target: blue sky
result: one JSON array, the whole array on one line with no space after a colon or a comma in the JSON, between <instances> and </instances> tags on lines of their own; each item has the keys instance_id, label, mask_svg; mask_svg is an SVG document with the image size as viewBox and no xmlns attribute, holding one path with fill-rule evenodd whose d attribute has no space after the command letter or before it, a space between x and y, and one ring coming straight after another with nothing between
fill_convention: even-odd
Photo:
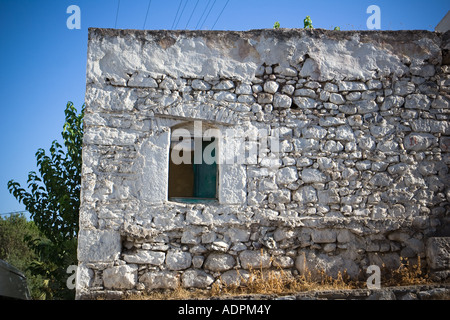
<instances>
[{"instance_id":1,"label":"blue sky","mask_svg":"<svg viewBox=\"0 0 450 320\"><path fill-rule=\"evenodd\" d=\"M449 0L397 0L393 1L365 0L325 0L321 1L275 0L152 0L149 8L149 0L83 0L0 0L0 36L1 42L0 61L2 75L0 79L2 122L0 128L0 214L25 209L7 190L7 183L11 178L25 186L29 171L36 170L35 153L39 147L48 150L54 138L60 140L64 117L64 109L67 102L71 100L78 109L84 103L87 42L88 27L95 27L129 29L143 29L147 11L146 29L196 29L210 30L214 25L214 30L243 30L271 28L276 20L285 28L303 28L303 19L309 14L315 28L333 29L337 25L343 30L367 30L366 22L370 15L366 13L367 6L376 5L381 8L381 30L423 29L432 31L450 8ZM68 30L66 22L71 15L65 12L70 5L77 5L81 11L81 29Z\"/></svg>"}]
</instances>

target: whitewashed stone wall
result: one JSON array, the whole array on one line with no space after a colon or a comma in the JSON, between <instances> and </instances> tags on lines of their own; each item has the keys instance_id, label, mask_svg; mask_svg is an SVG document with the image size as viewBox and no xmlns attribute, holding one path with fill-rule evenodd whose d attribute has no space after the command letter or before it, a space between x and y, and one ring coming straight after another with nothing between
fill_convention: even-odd
<instances>
[{"instance_id":1,"label":"whitewashed stone wall","mask_svg":"<svg viewBox=\"0 0 450 320\"><path fill-rule=\"evenodd\" d=\"M152 31L89 29L86 105L77 283L77 298L90 298L98 295L119 296L126 293L180 286L207 288L220 278L227 283L235 282L251 268L282 268L294 273L321 268L333 275L343 271L356 278L371 264L393 268L399 265L401 257L426 257L425 243L429 237L447 232L450 195L448 166L450 162L450 98L449 35L422 31L374 32L351 32L316 30L255 30L246 32ZM268 155L241 164L220 164L219 170L218 202L188 205L168 201L168 175L170 127L195 120L211 123L223 133L231 129L254 132L262 128L280 141L276 151L268 144ZM221 139L219 157L225 157L238 147L238 141Z\"/></svg>"}]
</instances>

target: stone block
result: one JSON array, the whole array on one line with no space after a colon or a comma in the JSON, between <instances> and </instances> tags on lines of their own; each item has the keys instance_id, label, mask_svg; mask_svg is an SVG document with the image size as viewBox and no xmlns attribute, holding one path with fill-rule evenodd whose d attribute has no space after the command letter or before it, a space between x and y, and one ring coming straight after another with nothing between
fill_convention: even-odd
<instances>
[{"instance_id":1,"label":"stone block","mask_svg":"<svg viewBox=\"0 0 450 320\"><path fill-rule=\"evenodd\" d=\"M277 183L285 185L294 182L298 180L298 176L297 167L286 167L278 170L277 175Z\"/></svg>"},{"instance_id":2,"label":"stone block","mask_svg":"<svg viewBox=\"0 0 450 320\"><path fill-rule=\"evenodd\" d=\"M270 267L272 262L270 258L270 256L266 251L260 250L262 251L245 250L240 253L239 256L241 267L245 269L251 269L268 268Z\"/></svg>"},{"instance_id":3,"label":"stone block","mask_svg":"<svg viewBox=\"0 0 450 320\"><path fill-rule=\"evenodd\" d=\"M192 258L190 253L181 251L181 250L172 249L167 252L165 263L168 269L176 271L181 270L187 269L191 266Z\"/></svg>"},{"instance_id":4,"label":"stone block","mask_svg":"<svg viewBox=\"0 0 450 320\"><path fill-rule=\"evenodd\" d=\"M142 264L162 265L164 263L165 257L165 253L163 252L158 251L140 250L136 250L138 251L132 254L124 254L123 257L124 260L129 263Z\"/></svg>"},{"instance_id":5,"label":"stone block","mask_svg":"<svg viewBox=\"0 0 450 320\"><path fill-rule=\"evenodd\" d=\"M231 269L235 266L236 262L234 257L228 254L212 253L206 258L206 260L204 264L204 268L210 270L214 272L221 272L226 271Z\"/></svg>"},{"instance_id":6,"label":"stone block","mask_svg":"<svg viewBox=\"0 0 450 320\"><path fill-rule=\"evenodd\" d=\"M112 262L118 258L121 252L121 240L119 232L112 230L87 230L83 229L79 231L78 250L78 260L81 262Z\"/></svg>"},{"instance_id":7,"label":"stone block","mask_svg":"<svg viewBox=\"0 0 450 320\"><path fill-rule=\"evenodd\" d=\"M288 96L283 94L276 93L273 100L273 106L276 108L285 109L290 108L292 103L292 99Z\"/></svg>"},{"instance_id":8,"label":"stone block","mask_svg":"<svg viewBox=\"0 0 450 320\"><path fill-rule=\"evenodd\" d=\"M139 281L143 283L147 290L162 289L176 289L179 285L179 277L178 273L170 271L151 271L146 273L139 278Z\"/></svg>"},{"instance_id":9,"label":"stone block","mask_svg":"<svg viewBox=\"0 0 450 320\"><path fill-rule=\"evenodd\" d=\"M412 133L405 137L403 142L405 149L409 150L418 151L422 151L428 149L432 144L437 143L437 139L434 135L426 133Z\"/></svg>"},{"instance_id":10,"label":"stone block","mask_svg":"<svg viewBox=\"0 0 450 320\"><path fill-rule=\"evenodd\" d=\"M312 231L311 236L312 241L316 243L332 243L336 242L337 238L337 234L336 231L329 229L316 229Z\"/></svg>"},{"instance_id":11,"label":"stone block","mask_svg":"<svg viewBox=\"0 0 450 320\"><path fill-rule=\"evenodd\" d=\"M137 274L138 266L131 264L127 264L129 265L124 265L108 268L103 271L103 280L105 288L110 289L132 289L135 287L137 280Z\"/></svg>"},{"instance_id":12,"label":"stone block","mask_svg":"<svg viewBox=\"0 0 450 320\"><path fill-rule=\"evenodd\" d=\"M318 198L317 197L317 193L315 188L311 186L304 186L295 191L293 195L293 200L298 202L302 204L305 203L313 203L317 202Z\"/></svg>"},{"instance_id":13,"label":"stone block","mask_svg":"<svg viewBox=\"0 0 450 320\"><path fill-rule=\"evenodd\" d=\"M214 277L202 270L187 270L181 275L182 286L186 288L200 288L204 289L211 285L214 281Z\"/></svg>"},{"instance_id":14,"label":"stone block","mask_svg":"<svg viewBox=\"0 0 450 320\"><path fill-rule=\"evenodd\" d=\"M323 183L327 181L327 178L325 174L320 171L316 169L311 169L307 168L302 170L301 177L304 183Z\"/></svg>"},{"instance_id":15,"label":"stone block","mask_svg":"<svg viewBox=\"0 0 450 320\"><path fill-rule=\"evenodd\" d=\"M276 93L279 87L279 84L275 81L268 81L264 83L263 87L265 92L272 94Z\"/></svg>"},{"instance_id":16,"label":"stone block","mask_svg":"<svg viewBox=\"0 0 450 320\"><path fill-rule=\"evenodd\" d=\"M427 110L429 109L431 105L431 101L430 100L426 95L422 94L411 94L406 97L405 104L405 108L410 109L414 109Z\"/></svg>"},{"instance_id":17,"label":"stone block","mask_svg":"<svg viewBox=\"0 0 450 320\"><path fill-rule=\"evenodd\" d=\"M427 262L429 267L434 270L450 270L450 237L432 237L427 240L426 245L426 250Z\"/></svg>"}]
</instances>

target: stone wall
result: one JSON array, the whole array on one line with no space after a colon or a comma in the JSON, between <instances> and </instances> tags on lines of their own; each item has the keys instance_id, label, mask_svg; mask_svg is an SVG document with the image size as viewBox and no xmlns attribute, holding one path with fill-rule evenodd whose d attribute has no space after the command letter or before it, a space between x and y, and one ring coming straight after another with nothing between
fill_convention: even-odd
<instances>
[{"instance_id":1,"label":"stone wall","mask_svg":"<svg viewBox=\"0 0 450 320\"><path fill-rule=\"evenodd\" d=\"M426 240L433 236L448 236L450 139L449 108L450 95L449 35L423 31L376 32L308 30L254 30L246 32L198 31L153 31L89 29L85 127L83 154L82 197L78 251L77 298L87 298L105 294L118 296L128 291L143 291L177 286L207 288L220 278L225 283L236 281L251 268L281 268L293 273L322 269L334 276L345 270L352 277L365 276L366 267L373 264L394 268L400 264L400 257L426 258ZM256 157L246 157L244 162L220 164L216 202L190 204L168 201L167 194L170 134L173 126L200 120L217 128L224 138L230 131L245 132L248 140L262 130L272 139ZM235 155L243 143L233 137L220 140L219 158Z\"/></svg>"}]
</instances>

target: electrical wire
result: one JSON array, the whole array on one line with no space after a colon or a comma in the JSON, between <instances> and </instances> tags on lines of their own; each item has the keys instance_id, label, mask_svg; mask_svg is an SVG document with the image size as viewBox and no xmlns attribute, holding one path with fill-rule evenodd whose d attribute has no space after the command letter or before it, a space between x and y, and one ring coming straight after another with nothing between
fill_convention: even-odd
<instances>
[{"instance_id":1,"label":"electrical wire","mask_svg":"<svg viewBox=\"0 0 450 320\"><path fill-rule=\"evenodd\" d=\"M180 2L177 10L176 15L173 22L171 29L174 29L175 23L177 19L180 8L183 1L184 0L180 0Z\"/></svg>"},{"instance_id":2,"label":"electrical wire","mask_svg":"<svg viewBox=\"0 0 450 320\"><path fill-rule=\"evenodd\" d=\"M117 23L119 10L120 4L120 0L118 0L118 4L116 14L115 23L114 28L118 27L117 26Z\"/></svg>"},{"instance_id":3,"label":"electrical wire","mask_svg":"<svg viewBox=\"0 0 450 320\"><path fill-rule=\"evenodd\" d=\"M207 5L203 11L203 12L199 19L195 28L196 29L198 29L198 27L208 7L211 1L212 0L208 0L208 1Z\"/></svg>"},{"instance_id":4,"label":"electrical wire","mask_svg":"<svg viewBox=\"0 0 450 320\"><path fill-rule=\"evenodd\" d=\"M145 29L145 25L147 20L148 15L151 4L151 0L149 0L149 2L145 18L143 26L143 30Z\"/></svg>"},{"instance_id":5,"label":"electrical wire","mask_svg":"<svg viewBox=\"0 0 450 320\"><path fill-rule=\"evenodd\" d=\"M199 2L199 0L197 0L197 1L191 14L186 24L185 29L187 29L187 27L196 9Z\"/></svg>"},{"instance_id":6,"label":"electrical wire","mask_svg":"<svg viewBox=\"0 0 450 320\"><path fill-rule=\"evenodd\" d=\"M222 10L214 23L211 29L211 30L214 29L214 28L220 17L224 11L226 6L228 5L229 1L230 0L227 0L227 1L224 6Z\"/></svg>"},{"instance_id":7,"label":"electrical wire","mask_svg":"<svg viewBox=\"0 0 450 320\"><path fill-rule=\"evenodd\" d=\"M186 0L186 1L181 12L177 22L175 26L175 30L176 29L181 18L183 14L185 9L188 2L188 0Z\"/></svg>"},{"instance_id":8,"label":"electrical wire","mask_svg":"<svg viewBox=\"0 0 450 320\"><path fill-rule=\"evenodd\" d=\"M212 10L212 9L214 6L216 2L216 0L214 0L214 1L210 9L203 22L200 28L201 30L203 27L203 26L205 23L208 17Z\"/></svg>"}]
</instances>

